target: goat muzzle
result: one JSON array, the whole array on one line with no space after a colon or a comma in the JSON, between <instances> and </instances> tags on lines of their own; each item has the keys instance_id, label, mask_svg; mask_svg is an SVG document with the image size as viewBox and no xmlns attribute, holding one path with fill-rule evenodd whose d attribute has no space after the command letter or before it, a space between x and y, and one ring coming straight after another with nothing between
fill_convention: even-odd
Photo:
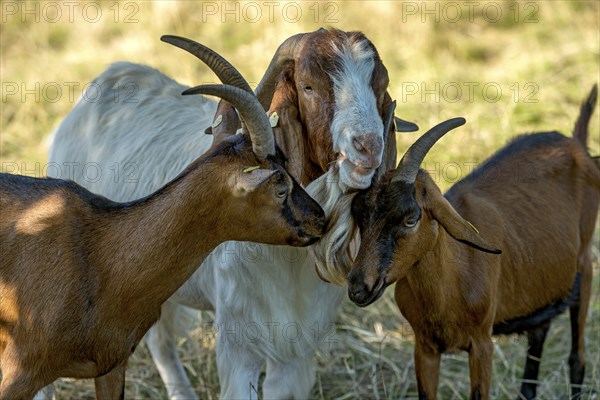
<instances>
[{"instance_id":1,"label":"goat muzzle","mask_svg":"<svg viewBox=\"0 0 600 400\"><path fill-rule=\"evenodd\" d=\"M385 279L379 276L372 287L369 288L364 279L360 279L364 276L362 273L356 273L354 268L348 278L348 295L351 301L360 307L365 307L373 303L380 298L389 284L387 283Z\"/></svg>"}]
</instances>

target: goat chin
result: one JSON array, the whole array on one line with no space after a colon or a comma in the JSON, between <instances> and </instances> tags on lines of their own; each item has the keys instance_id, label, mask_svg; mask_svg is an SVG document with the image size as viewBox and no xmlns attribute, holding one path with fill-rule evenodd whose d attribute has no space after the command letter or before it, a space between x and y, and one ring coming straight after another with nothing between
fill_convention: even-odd
<instances>
[{"instance_id":1,"label":"goat chin","mask_svg":"<svg viewBox=\"0 0 600 400\"><path fill-rule=\"evenodd\" d=\"M354 164L347 159L338 159L336 164L339 169L339 180L347 186L350 186L357 189L367 189L371 184L372 179L375 173L374 169L367 170Z\"/></svg>"}]
</instances>

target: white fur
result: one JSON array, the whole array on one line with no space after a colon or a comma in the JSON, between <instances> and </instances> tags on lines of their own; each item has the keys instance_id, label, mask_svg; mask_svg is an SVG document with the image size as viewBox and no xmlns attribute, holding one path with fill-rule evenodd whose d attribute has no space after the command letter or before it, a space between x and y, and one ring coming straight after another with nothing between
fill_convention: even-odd
<instances>
[{"instance_id":1,"label":"white fur","mask_svg":"<svg viewBox=\"0 0 600 400\"><path fill-rule=\"evenodd\" d=\"M48 175L76 181L94 193L100 193L116 201L127 201L142 197L156 190L172 179L193 160L205 152L212 144L212 136L204 135L204 129L211 124L217 103L200 96L182 96L181 92L188 88L179 84L158 71L146 66L125 62L119 62L112 65L94 81L53 134L53 142L49 152Z\"/></svg>"},{"instance_id":2,"label":"white fur","mask_svg":"<svg viewBox=\"0 0 600 400\"><path fill-rule=\"evenodd\" d=\"M181 305L203 310L215 309L215 324L219 332L217 340L217 360L221 389L221 398L256 398L260 370L266 361L267 373L263 388L263 398L307 398L315 380L315 351L335 339L334 321L337 308L345 292L344 288L325 283L316 276L313 255L327 253L330 248L309 254L309 249L236 242L227 242L216 248L189 280L164 305L161 320L147 333L146 340L171 399L196 398L177 354L174 333ZM117 85L132 81L139 86L138 103L115 103L110 97L94 103L81 100L56 131L50 154L50 161L59 165L69 162L87 163L96 162L108 173L96 182L92 182L80 173L72 178L80 184L111 199L123 201L130 200L149 194L174 177L189 163L209 147L212 138L202 132L210 124L215 104L194 96L179 96L184 87L151 68L128 63L119 63L112 66L95 81L106 92ZM340 254L332 259L350 262L345 250L355 234L349 206L353 194L346 194L346 187L338 177L338 170L335 164L329 172L310 184L308 189L335 221L334 228L318 245L334 247ZM123 166L131 162L138 165L138 183L115 182L110 167L116 163Z\"/></svg>"},{"instance_id":3,"label":"white fur","mask_svg":"<svg viewBox=\"0 0 600 400\"><path fill-rule=\"evenodd\" d=\"M332 44L339 58L340 70L332 75L335 103L334 116L331 126L333 141L333 151L342 153L348 159L338 161L342 182L351 187L362 189L369 187L376 167L381 163L383 155L383 144L380 152L376 156L375 165L362 154L355 149L353 142L356 137L362 135L374 135L382 145L384 141L383 124L378 112L376 99L370 83L374 67L373 52L368 46L366 41L359 41L351 43L346 42L339 46ZM370 166L372 171L366 175L355 172L355 166Z\"/></svg>"}]
</instances>

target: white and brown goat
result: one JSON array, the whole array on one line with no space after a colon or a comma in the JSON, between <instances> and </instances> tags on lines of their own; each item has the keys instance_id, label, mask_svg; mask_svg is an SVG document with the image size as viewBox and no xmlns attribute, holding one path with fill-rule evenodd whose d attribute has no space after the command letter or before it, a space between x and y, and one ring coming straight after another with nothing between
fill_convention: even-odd
<instances>
[{"instance_id":1,"label":"white and brown goat","mask_svg":"<svg viewBox=\"0 0 600 400\"><path fill-rule=\"evenodd\" d=\"M464 119L446 121L425 134L407 151L396 170L388 172L366 192L358 194L353 201L353 214L360 228L362 240L360 250L349 278L348 296L359 306L367 306L379 298L387 286L395 282L395 300L415 332L415 366L420 399L436 399L441 354L447 352L468 351L472 399L489 399L492 371L492 334L527 333L530 344L520 396L531 400L536 394L535 383L544 340L551 319L570 307L572 330L572 347L569 359L572 395L578 398L584 375L584 330L592 282L591 246L600 197L600 171L586 151L589 121L598 95L595 86L582 108L571 139L557 132L545 132L519 136L443 195L429 175L418 168L429 149L448 131L464 123Z\"/></svg>"},{"instance_id":2,"label":"white and brown goat","mask_svg":"<svg viewBox=\"0 0 600 400\"><path fill-rule=\"evenodd\" d=\"M225 84L197 87L196 92L219 96L234 104L244 121L246 134L233 135L215 145L159 190L146 197L126 203L117 203L92 193L71 181L48 178L34 178L4 174L0 175L0 356L0 400L31 399L39 389L60 377L95 378L97 399L123 398L125 366L128 358L151 325L158 320L162 305L191 275L216 246L228 240L252 240L271 244L305 246L314 243L323 233L326 224L323 210L284 169L284 157L276 149L270 124L258 100L244 89ZM230 66L222 64L208 48L201 56L218 72L237 73Z\"/></svg>"},{"instance_id":3,"label":"white and brown goat","mask_svg":"<svg viewBox=\"0 0 600 400\"><path fill-rule=\"evenodd\" d=\"M345 289L320 281L314 270L315 258L303 250L228 241L216 249L196 272L163 307L161 319L148 333L146 340L171 399L197 398L177 353L177 322L185 306L201 310L215 310L215 325L235 334L219 334L217 344L217 362L222 398L256 398L261 370L266 363L266 377L261 390L265 398L307 398L315 381L315 351L331 335L337 309ZM362 188L370 184L374 169L377 165L394 166L396 155L393 123L384 132L383 118L392 101L387 92L388 78L387 72L373 44L361 33L322 29L288 38L278 49L256 91L257 96L270 115L277 113L278 121L273 129L277 143L287 156L287 166L291 174L301 181L332 217L328 231L336 237L318 243L326 265L341 261L354 228L348 217L350 199L345 194L348 188ZM49 161L68 173L65 163L78 163L80 170L73 166L73 179L94 192L124 201L146 195L174 176L178 168L206 150L213 139L218 142L238 127L237 113L225 102L216 104L196 96L179 96L186 88L150 67L118 62L93 81L107 94L94 102L80 101L60 125L55 135ZM113 166L130 167L116 184L113 174L94 180L86 179L83 167L95 162L106 172ZM138 90L132 102L114 102L113 88L134 84ZM201 45L185 39L169 36L162 39L194 54ZM298 340L288 340L281 330L290 324L300 327L304 336ZM262 336L255 340L245 340L242 329L257 326L262 328ZM349 266L347 271L336 274L322 273L331 281L345 280ZM414 130L415 126L396 119L396 130ZM211 136L200 133L212 123ZM316 336L311 333L315 326L319 328ZM273 326L279 326L275 332L268 331Z\"/></svg>"}]
</instances>

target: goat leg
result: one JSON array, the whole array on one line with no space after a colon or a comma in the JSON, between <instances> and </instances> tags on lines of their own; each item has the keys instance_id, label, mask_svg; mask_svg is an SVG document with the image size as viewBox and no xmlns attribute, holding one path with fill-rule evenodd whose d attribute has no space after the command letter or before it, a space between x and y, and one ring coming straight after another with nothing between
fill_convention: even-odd
<instances>
[{"instance_id":1,"label":"goat leg","mask_svg":"<svg viewBox=\"0 0 600 400\"><path fill-rule=\"evenodd\" d=\"M2 365L2 379L0 382L0 400L31 400L40 388L44 387L44 383L34 377L23 368L20 368L16 363L12 363L9 365Z\"/></svg>"},{"instance_id":2,"label":"goat leg","mask_svg":"<svg viewBox=\"0 0 600 400\"><path fill-rule=\"evenodd\" d=\"M9 342L4 349L0 348L0 371L2 371L2 378L0 381L0 400L29 400L33 399L37 392L46 385L51 383L57 378L50 375L42 376L39 371L25 367L29 365L35 365L35 361L40 358L39 354L35 352L30 352L13 342Z\"/></svg>"},{"instance_id":3,"label":"goat leg","mask_svg":"<svg viewBox=\"0 0 600 400\"><path fill-rule=\"evenodd\" d=\"M439 378L439 371L441 356L440 352L417 339L415 342L415 350L414 355L418 389L419 396L419 400L435 400L437 395L437 390Z\"/></svg>"},{"instance_id":4,"label":"goat leg","mask_svg":"<svg viewBox=\"0 0 600 400\"><path fill-rule=\"evenodd\" d=\"M569 360L570 372L571 394L571 399L579 399L581 395L581 386L583 382L585 371L585 341L584 332L591 291L592 274L591 261L588 251L580 257L579 270L582 274L579 291L579 302L570 307L570 315L572 339L572 345Z\"/></svg>"},{"instance_id":5,"label":"goat leg","mask_svg":"<svg viewBox=\"0 0 600 400\"><path fill-rule=\"evenodd\" d=\"M541 357L543 348L547 333L549 329L550 324L549 322L527 332L528 343L528 347L526 363L524 368L523 381L521 386L519 399L523 399L530 400L536 397L537 382Z\"/></svg>"},{"instance_id":6,"label":"goat leg","mask_svg":"<svg viewBox=\"0 0 600 400\"><path fill-rule=\"evenodd\" d=\"M310 352L309 355L304 357L297 357L292 360L287 360L284 362L278 362L271 359L267 359L266 377L263 383L263 399L267 400L278 399L306 399L310 397L311 391L316 379L316 369L314 355Z\"/></svg>"},{"instance_id":7,"label":"goat leg","mask_svg":"<svg viewBox=\"0 0 600 400\"><path fill-rule=\"evenodd\" d=\"M489 399L489 393L491 381L493 348L493 344L490 337L480 340L475 340L473 341L469 350L469 363L471 386L470 400L485 400Z\"/></svg>"},{"instance_id":8,"label":"goat leg","mask_svg":"<svg viewBox=\"0 0 600 400\"><path fill-rule=\"evenodd\" d=\"M154 326L152 326L145 336L147 346L151 354L158 371L166 387L169 400L193 400L197 398L192 386L177 352L177 339L174 331L177 324L178 312L178 305L170 301L163 303L161 317Z\"/></svg>"},{"instance_id":9,"label":"goat leg","mask_svg":"<svg viewBox=\"0 0 600 400\"><path fill-rule=\"evenodd\" d=\"M96 398L99 400L123 400L124 398L126 363L118 366L106 374L95 378L95 382Z\"/></svg>"},{"instance_id":10,"label":"goat leg","mask_svg":"<svg viewBox=\"0 0 600 400\"><path fill-rule=\"evenodd\" d=\"M264 362L260 357L245 349L239 326L223 324L223 331L219 332L217 347L217 364L219 379L221 386L220 399L242 399L255 400L259 398L258 384L260 372Z\"/></svg>"}]
</instances>

